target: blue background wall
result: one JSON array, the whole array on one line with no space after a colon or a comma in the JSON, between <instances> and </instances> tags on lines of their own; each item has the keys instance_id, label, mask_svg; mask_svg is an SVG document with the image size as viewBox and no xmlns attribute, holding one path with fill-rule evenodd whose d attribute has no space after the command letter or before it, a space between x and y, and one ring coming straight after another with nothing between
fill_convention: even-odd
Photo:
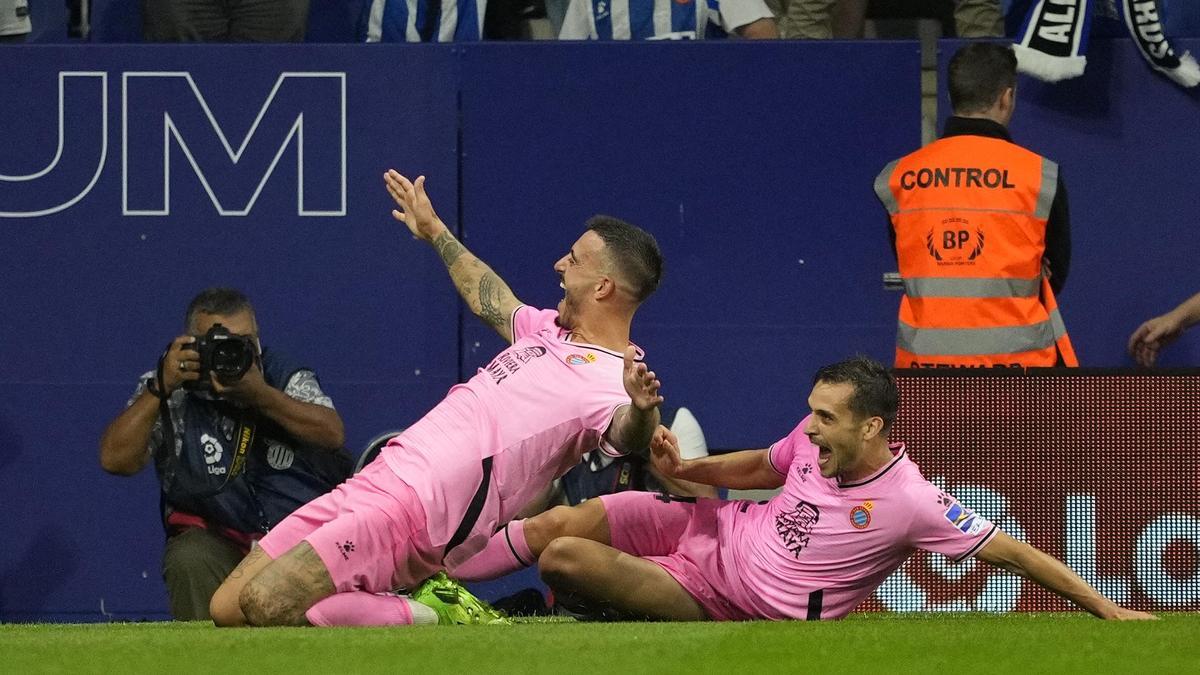
<instances>
[{"instance_id":1,"label":"blue background wall","mask_svg":"<svg viewBox=\"0 0 1200 675\"><path fill-rule=\"evenodd\" d=\"M184 304L202 286L219 283L243 287L257 304L265 341L315 366L342 413L354 450L379 431L408 424L495 352L499 340L464 316L439 261L391 218L380 175L388 166L426 175L438 210L526 301L549 306L561 295L550 267L596 211L627 217L657 234L669 261L663 288L642 310L634 334L664 379L669 404L694 408L715 448L763 445L785 434L800 414L812 368L855 351L889 359L897 295L881 289L880 274L894 268L870 181L881 166L919 144L919 61L915 43L708 44L393 46L18 47L3 51L0 77L22 95L0 98L0 175L30 174L49 165L56 151L57 73L72 70L108 72L107 157L95 186L73 207L39 218L0 218L5 320L0 326L0 382L9 392L0 406L0 619L101 619L101 610L122 618L165 616L156 486L149 471L132 480L106 476L96 464L97 439L166 342L180 331ZM1074 270L1063 303L1069 326L1087 365L1129 365L1120 347L1134 325L1196 291L1197 243L1184 230L1195 218L1197 99L1150 73L1136 55L1119 45L1095 49L1087 77L1058 91L1025 83L1014 135L1065 165L1076 226ZM122 71L188 71L234 147L245 137L281 72L346 72L346 215L297 216L297 145L289 145L247 217L219 216L177 143L171 143L171 215L122 216ZM328 123L338 97L319 87L282 97L247 150L248 173L231 165L179 80L137 81L126 100L138 191L154 178L146 154L163 135L160 111L168 110L223 199L246 195L300 109L309 133ZM93 169L78 158L97 151L103 119L96 86L68 96L66 159L43 181L0 182L0 211L23 207L87 182ZM325 176L338 147L327 138L308 149L311 170ZM1196 342L1193 335L1167 353L1167 363L1196 362Z\"/></svg>"}]
</instances>

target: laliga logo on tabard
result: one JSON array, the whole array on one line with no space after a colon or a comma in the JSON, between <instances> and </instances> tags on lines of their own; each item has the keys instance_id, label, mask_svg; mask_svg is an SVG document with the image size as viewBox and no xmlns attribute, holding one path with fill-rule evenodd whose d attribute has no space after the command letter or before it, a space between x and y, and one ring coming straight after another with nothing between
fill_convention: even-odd
<instances>
[{"instance_id":1,"label":"laliga logo on tabard","mask_svg":"<svg viewBox=\"0 0 1200 675\"><path fill-rule=\"evenodd\" d=\"M207 469L208 473L215 475L222 475L226 473L226 468L223 466L215 466L221 459L223 455L223 448L217 439L207 434L202 434L200 439L205 462L208 466Z\"/></svg>"},{"instance_id":2,"label":"laliga logo on tabard","mask_svg":"<svg viewBox=\"0 0 1200 675\"><path fill-rule=\"evenodd\" d=\"M217 213L223 216L247 216L281 162L295 161L297 216L344 216L346 212L346 74L342 72L280 72L269 92L242 91L237 82L221 81L224 90L239 92L236 104L225 94L223 104L214 108L189 72L128 71L120 73L120 156L122 216L170 216L172 171L197 180ZM57 145L44 167L30 173L12 174L11 157L0 157L0 217L39 217L70 209L93 190L110 160L110 112L109 73L101 71L63 71L58 74L57 116L50 101L44 101L44 114L31 116L19 125L7 119L2 129L8 134L33 133L22 125L57 124ZM257 114L250 126L228 124L231 106L252 106L261 101Z\"/></svg>"}]
</instances>

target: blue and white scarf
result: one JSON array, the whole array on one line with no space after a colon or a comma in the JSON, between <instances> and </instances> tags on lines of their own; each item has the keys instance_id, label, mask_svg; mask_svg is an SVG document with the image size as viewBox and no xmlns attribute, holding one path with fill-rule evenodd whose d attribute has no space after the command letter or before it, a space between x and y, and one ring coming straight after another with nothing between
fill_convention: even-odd
<instances>
[{"instance_id":1,"label":"blue and white scarf","mask_svg":"<svg viewBox=\"0 0 1200 675\"><path fill-rule=\"evenodd\" d=\"M1053 82L1080 76L1085 70L1088 38L1094 11L1105 17L1121 20L1143 56L1152 67L1183 87L1193 87L1200 84L1200 66L1189 53L1177 54L1167 41L1160 18L1159 0L1035 0L1029 8L1014 47L1021 71L1043 80Z\"/></svg>"}]
</instances>

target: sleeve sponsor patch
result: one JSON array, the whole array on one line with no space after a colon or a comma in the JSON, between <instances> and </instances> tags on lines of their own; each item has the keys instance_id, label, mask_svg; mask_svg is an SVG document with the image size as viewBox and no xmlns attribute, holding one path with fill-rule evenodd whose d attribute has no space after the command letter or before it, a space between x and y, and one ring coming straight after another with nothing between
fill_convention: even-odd
<instances>
[{"instance_id":1,"label":"sleeve sponsor patch","mask_svg":"<svg viewBox=\"0 0 1200 675\"><path fill-rule=\"evenodd\" d=\"M955 527L964 533L970 536L976 535L986 526L987 522L984 518L978 516L971 510L954 501L945 512L945 518Z\"/></svg>"}]
</instances>

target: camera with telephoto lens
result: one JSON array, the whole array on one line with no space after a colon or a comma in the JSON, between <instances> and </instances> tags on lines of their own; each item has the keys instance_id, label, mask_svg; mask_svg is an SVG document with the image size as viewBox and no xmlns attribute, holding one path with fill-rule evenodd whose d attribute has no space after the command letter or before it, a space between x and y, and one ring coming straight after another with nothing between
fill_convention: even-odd
<instances>
[{"instance_id":1,"label":"camera with telephoto lens","mask_svg":"<svg viewBox=\"0 0 1200 675\"><path fill-rule=\"evenodd\" d=\"M240 379L255 362L257 350L254 340L250 337L233 334L220 323L216 323L203 335L195 336L195 341L191 346L199 355L199 372L201 376L199 380L185 382L185 387L195 390L211 390L210 373L214 373L222 383L231 383Z\"/></svg>"}]
</instances>

